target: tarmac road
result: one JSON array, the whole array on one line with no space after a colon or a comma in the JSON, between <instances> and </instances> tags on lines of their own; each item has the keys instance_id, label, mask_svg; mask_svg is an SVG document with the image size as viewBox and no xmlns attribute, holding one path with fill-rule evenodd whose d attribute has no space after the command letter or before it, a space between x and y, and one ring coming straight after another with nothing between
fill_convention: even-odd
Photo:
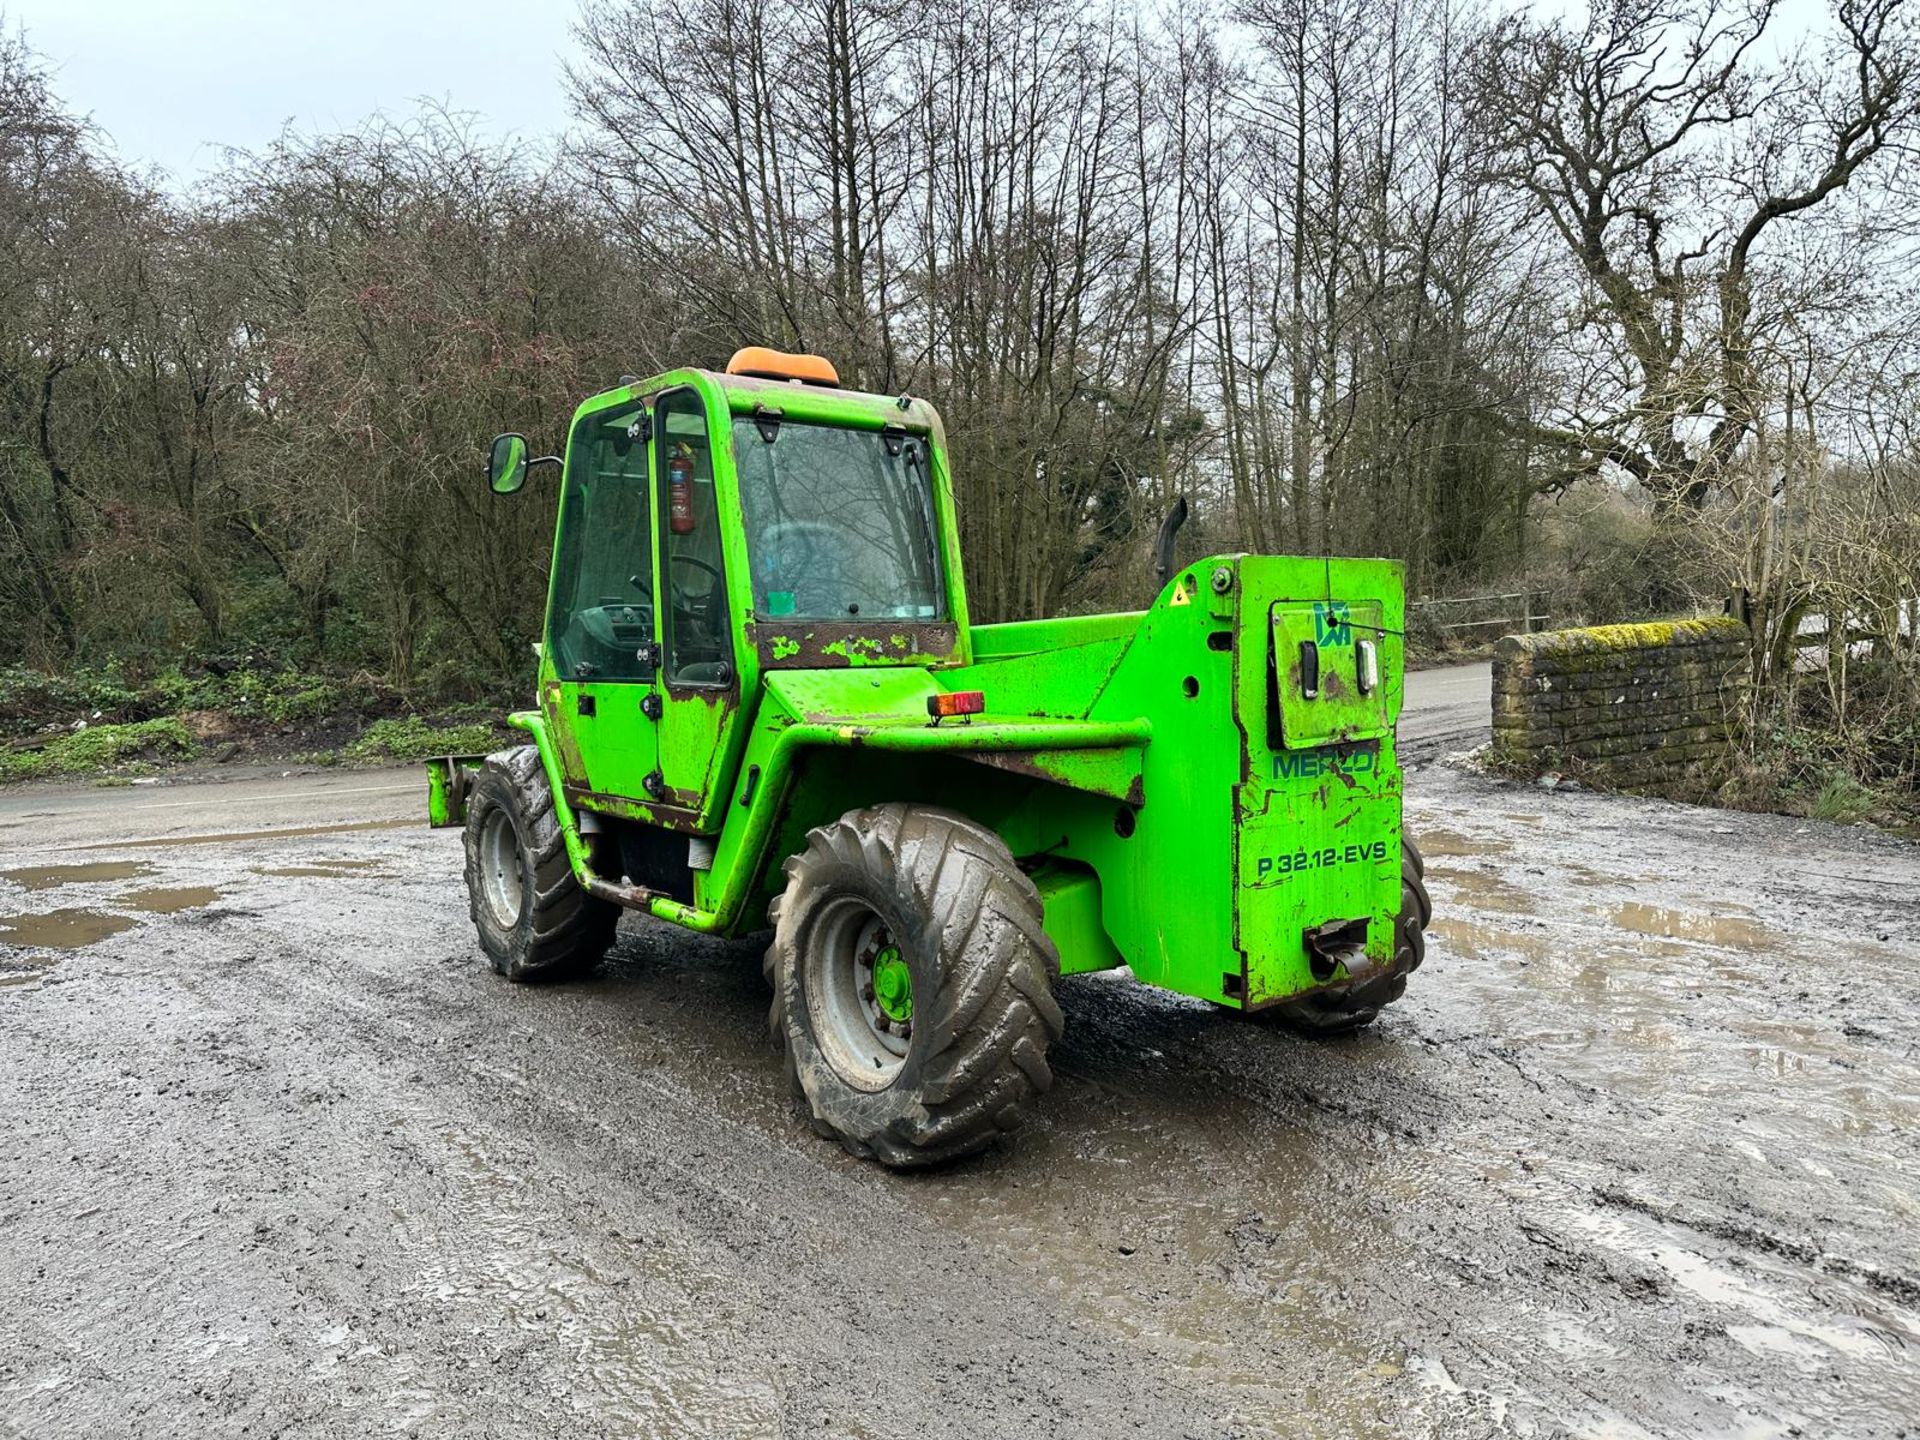
<instances>
[{"instance_id":1,"label":"tarmac road","mask_svg":"<svg viewBox=\"0 0 1920 1440\"><path fill-rule=\"evenodd\" d=\"M1397 739L1403 765L1432 760L1446 753L1471 750L1490 737L1491 664L1481 663L1414 671L1407 675L1404 708Z\"/></svg>"},{"instance_id":2,"label":"tarmac road","mask_svg":"<svg viewBox=\"0 0 1920 1440\"><path fill-rule=\"evenodd\" d=\"M1312 1043L1108 976L1066 981L1057 1086L1013 1148L933 1176L892 1177L816 1139L794 1111L768 1043L757 951L628 920L612 961L581 985L517 989L484 969L467 926L457 835L417 824L424 785L401 771L281 776L115 790L14 790L0 799L0 1433L24 1436L1575 1436L1920 1436L1920 847L1863 830L1515 786L1432 767L1409 776L1408 822L1425 840L1437 913L1428 965L1371 1033ZM1476 681L1431 671L1406 728L1455 733Z\"/></svg>"}]
</instances>

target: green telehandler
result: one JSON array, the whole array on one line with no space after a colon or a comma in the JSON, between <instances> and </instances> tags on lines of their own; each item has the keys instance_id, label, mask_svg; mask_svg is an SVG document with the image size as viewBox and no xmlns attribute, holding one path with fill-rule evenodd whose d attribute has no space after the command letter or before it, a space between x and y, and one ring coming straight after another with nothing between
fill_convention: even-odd
<instances>
[{"instance_id":1,"label":"green telehandler","mask_svg":"<svg viewBox=\"0 0 1920 1440\"><path fill-rule=\"evenodd\" d=\"M531 457L524 436L498 436L488 463L494 493L520 490L532 466L559 465L561 493L534 709L509 717L530 743L488 756L449 756L429 764L431 822L465 827L465 877L480 943L498 972L516 982L579 976L602 959L624 908L702 932L736 935L770 927L771 1029L816 1129L856 1155L906 1168L974 1152L1018 1126L1030 1102L1052 1084L1047 1052L1063 1027L1053 988L1059 975L1124 967L1145 983L1320 1033L1368 1024L1421 962L1430 909L1417 850L1403 837L1395 729L1403 688L1403 585L1388 560L1222 555L1174 570L1169 527L1159 541L1163 587L1148 611L971 626L942 423L926 400L846 391L828 361L749 347L722 372L682 369L591 397L574 414L563 456Z\"/></svg>"}]
</instances>

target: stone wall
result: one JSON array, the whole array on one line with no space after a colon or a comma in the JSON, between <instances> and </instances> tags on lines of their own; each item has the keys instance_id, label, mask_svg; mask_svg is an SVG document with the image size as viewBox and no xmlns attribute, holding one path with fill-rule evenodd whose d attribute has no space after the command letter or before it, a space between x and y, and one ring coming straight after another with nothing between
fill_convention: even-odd
<instances>
[{"instance_id":1,"label":"stone wall","mask_svg":"<svg viewBox=\"0 0 1920 1440\"><path fill-rule=\"evenodd\" d=\"M1493 662L1493 763L1502 770L1531 774L1558 771L1618 789L1657 791L1720 769L1738 738L1748 682L1749 630L1737 620L1717 618L1614 626L1510 636L1499 642Z\"/></svg>"}]
</instances>

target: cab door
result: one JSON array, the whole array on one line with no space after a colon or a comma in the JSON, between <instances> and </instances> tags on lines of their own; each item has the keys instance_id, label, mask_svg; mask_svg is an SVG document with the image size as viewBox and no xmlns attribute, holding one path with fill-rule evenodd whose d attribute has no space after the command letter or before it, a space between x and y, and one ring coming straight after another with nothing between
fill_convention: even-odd
<instances>
[{"instance_id":1,"label":"cab door","mask_svg":"<svg viewBox=\"0 0 1920 1440\"><path fill-rule=\"evenodd\" d=\"M541 697L570 788L591 795L641 800L657 764L658 739L652 701L656 666L656 618L647 400L633 400L594 411L577 419L568 444L548 616L547 653L555 673Z\"/></svg>"},{"instance_id":2,"label":"cab door","mask_svg":"<svg viewBox=\"0 0 1920 1440\"><path fill-rule=\"evenodd\" d=\"M653 426L662 662L657 682L660 699L658 799L680 812L686 825L705 810L715 787L726 782L719 762L740 695L728 594L724 516L729 514L718 489L715 463L728 432L717 429L700 394L691 387L666 392L656 407Z\"/></svg>"}]
</instances>

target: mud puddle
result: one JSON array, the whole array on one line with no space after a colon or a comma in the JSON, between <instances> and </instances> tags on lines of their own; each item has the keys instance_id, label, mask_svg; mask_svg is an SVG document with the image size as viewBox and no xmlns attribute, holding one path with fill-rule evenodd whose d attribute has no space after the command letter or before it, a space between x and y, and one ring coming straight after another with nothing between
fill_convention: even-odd
<instances>
[{"instance_id":1,"label":"mud puddle","mask_svg":"<svg viewBox=\"0 0 1920 1440\"><path fill-rule=\"evenodd\" d=\"M116 898L110 902L114 906L148 914L171 915L211 905L221 897L221 892L213 887L201 886L151 888L133 892Z\"/></svg>"},{"instance_id":2,"label":"mud puddle","mask_svg":"<svg viewBox=\"0 0 1920 1440\"><path fill-rule=\"evenodd\" d=\"M91 945L133 927L137 922L133 917L80 908L61 908L46 913L0 916L0 944L55 949L76 949Z\"/></svg>"},{"instance_id":3,"label":"mud puddle","mask_svg":"<svg viewBox=\"0 0 1920 1440\"><path fill-rule=\"evenodd\" d=\"M1449 951L1472 960L1505 959L1518 954L1522 963L1546 959L1550 951L1545 935L1518 934L1467 920L1436 916L1428 930L1429 940L1438 937Z\"/></svg>"},{"instance_id":4,"label":"mud puddle","mask_svg":"<svg viewBox=\"0 0 1920 1440\"><path fill-rule=\"evenodd\" d=\"M1773 950L1776 946L1776 938L1772 931L1750 919L1739 906L1724 905L1720 914L1706 914L1628 901L1613 910L1610 917L1615 925L1631 932L1665 939L1693 941L1733 950Z\"/></svg>"},{"instance_id":5,"label":"mud puddle","mask_svg":"<svg viewBox=\"0 0 1920 1440\"><path fill-rule=\"evenodd\" d=\"M1484 871L1460 869L1433 864L1429 869L1429 879L1439 879L1454 890L1468 908L1494 910L1518 914L1533 914L1536 908L1534 897L1525 890L1493 874Z\"/></svg>"},{"instance_id":6,"label":"mud puddle","mask_svg":"<svg viewBox=\"0 0 1920 1440\"><path fill-rule=\"evenodd\" d=\"M0 871L0 877L30 891L42 891L66 885L127 880L150 872L153 868L148 862L128 861L104 861L80 864L25 867Z\"/></svg>"},{"instance_id":7,"label":"mud puddle","mask_svg":"<svg viewBox=\"0 0 1920 1440\"><path fill-rule=\"evenodd\" d=\"M1344 1436L1390 1433L1404 1395L1385 1383L1422 1363L1419 1344L1378 1326L1352 1303L1357 1287L1370 1288L1385 1256L1400 1252L1394 1210L1429 1187L1426 1157L1415 1148L1332 1145L1309 1108L1275 1105L1262 1095L1268 1061L1283 1057L1287 1040L1228 1016L1187 1010L1118 980L1089 976L1061 987L1067 1034L1054 1053L1059 1081L1043 1131L1018 1152L950 1173L942 1184L899 1192L939 1232L961 1235L1016 1274L1027 1275L1085 1328L1124 1336L1205 1392L1249 1435ZM1272 1357L1309 1353L1328 1383L1304 1412Z\"/></svg>"},{"instance_id":8,"label":"mud puddle","mask_svg":"<svg viewBox=\"0 0 1920 1440\"><path fill-rule=\"evenodd\" d=\"M1410 832L1424 858L1457 858L1504 855L1512 852L1513 844L1506 840L1473 838L1442 828L1425 828Z\"/></svg>"},{"instance_id":9,"label":"mud puddle","mask_svg":"<svg viewBox=\"0 0 1920 1440\"><path fill-rule=\"evenodd\" d=\"M1599 888L1630 884L1627 877L1599 870L1578 862L1565 862L1561 868L1572 885L1590 888Z\"/></svg>"},{"instance_id":10,"label":"mud puddle","mask_svg":"<svg viewBox=\"0 0 1920 1440\"><path fill-rule=\"evenodd\" d=\"M425 829L425 821L417 818L390 819L244 831L162 836L94 843L80 848L89 850L172 847L279 840L364 831L410 828Z\"/></svg>"},{"instance_id":11,"label":"mud puddle","mask_svg":"<svg viewBox=\"0 0 1920 1440\"><path fill-rule=\"evenodd\" d=\"M386 878L392 873L382 867L385 862L368 859L321 859L309 863L272 867L253 867L252 873L263 876L281 878Z\"/></svg>"}]
</instances>

